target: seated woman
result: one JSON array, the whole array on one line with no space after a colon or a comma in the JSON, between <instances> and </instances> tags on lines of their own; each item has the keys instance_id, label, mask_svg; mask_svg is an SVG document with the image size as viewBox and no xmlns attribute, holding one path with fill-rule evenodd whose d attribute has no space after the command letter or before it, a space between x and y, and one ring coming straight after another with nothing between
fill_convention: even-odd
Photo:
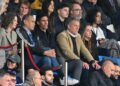
<instances>
[{"instance_id":1,"label":"seated woman","mask_svg":"<svg viewBox=\"0 0 120 86\"><path fill-rule=\"evenodd\" d=\"M1 49L5 50L5 53L6 57L10 55L18 54L17 53L17 45L15 45L17 42L17 35L15 31L13 30L16 28L17 24L17 17L15 13L8 13L4 16L3 17L2 24L2 28L0 28L0 45Z\"/></svg>"},{"instance_id":2,"label":"seated woman","mask_svg":"<svg viewBox=\"0 0 120 86\"><path fill-rule=\"evenodd\" d=\"M90 52L94 58L94 59L98 59L98 55L97 46L96 47L94 39L92 37L92 33L91 29L92 31L92 26L90 24L86 24L84 27L84 30L82 34L82 39L85 45Z\"/></svg>"},{"instance_id":3,"label":"seated woman","mask_svg":"<svg viewBox=\"0 0 120 86\"><path fill-rule=\"evenodd\" d=\"M101 48L108 49L110 53L110 56L115 57L120 57L120 46L116 40L114 39L112 38L114 38L114 34L108 30L107 31L106 27L103 26L102 23L101 19L102 15L101 11L98 9L96 8L90 11L89 12L87 16L87 20L92 26L92 31L94 35L95 39L96 37L97 46Z\"/></svg>"}]
</instances>

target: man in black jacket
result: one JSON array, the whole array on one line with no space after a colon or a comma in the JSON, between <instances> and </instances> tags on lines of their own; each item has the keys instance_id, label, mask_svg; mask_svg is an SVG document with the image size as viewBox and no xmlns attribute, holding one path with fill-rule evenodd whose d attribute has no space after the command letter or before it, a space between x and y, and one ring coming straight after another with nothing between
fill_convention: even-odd
<instances>
[{"instance_id":1,"label":"man in black jacket","mask_svg":"<svg viewBox=\"0 0 120 86\"><path fill-rule=\"evenodd\" d=\"M102 65L101 70L92 72L89 77L89 86L113 86L113 84L110 78L114 73L115 69L115 66L112 61L108 60L105 60Z\"/></svg>"},{"instance_id":2,"label":"man in black jacket","mask_svg":"<svg viewBox=\"0 0 120 86\"><path fill-rule=\"evenodd\" d=\"M55 58L53 57L55 57L55 53L54 50L48 49L46 47L42 46L42 45L41 41L35 38L31 32L32 31L34 30L35 22L33 15L29 14L25 16L23 20L23 27L22 27L19 29L17 29L18 36L23 40L24 40L24 41L30 48L31 53L34 61L37 65L41 67L45 66L49 66L52 67L53 65L52 64L51 57ZM28 57L27 59L28 55L29 54L24 53L26 54L25 57L25 66L28 68L34 67L33 66L30 61ZM57 66L58 66L58 63L56 63L57 64L53 66ZM54 63L56 62L52 62Z\"/></svg>"}]
</instances>

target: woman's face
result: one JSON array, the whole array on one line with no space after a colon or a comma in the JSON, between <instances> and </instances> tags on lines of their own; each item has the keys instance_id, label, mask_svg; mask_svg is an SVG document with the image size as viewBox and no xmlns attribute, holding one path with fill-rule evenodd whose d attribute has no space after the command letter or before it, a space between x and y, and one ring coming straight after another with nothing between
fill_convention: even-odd
<instances>
[{"instance_id":1,"label":"woman's face","mask_svg":"<svg viewBox=\"0 0 120 86\"><path fill-rule=\"evenodd\" d=\"M24 15L23 16L29 13L29 7L27 5L23 4L21 4L20 9L20 15Z\"/></svg>"},{"instance_id":2,"label":"woman's face","mask_svg":"<svg viewBox=\"0 0 120 86\"><path fill-rule=\"evenodd\" d=\"M54 10L54 1L51 0L50 5L48 7L48 11L52 13Z\"/></svg>"},{"instance_id":3,"label":"woman's face","mask_svg":"<svg viewBox=\"0 0 120 86\"><path fill-rule=\"evenodd\" d=\"M15 29L18 23L17 20L18 22L17 17L18 16L15 16L11 24L10 25L11 28L14 29Z\"/></svg>"},{"instance_id":4,"label":"woman's face","mask_svg":"<svg viewBox=\"0 0 120 86\"><path fill-rule=\"evenodd\" d=\"M91 29L92 31L92 26L88 25L87 25L85 29L84 36L86 37L84 38L91 39L92 33Z\"/></svg>"},{"instance_id":5,"label":"woman's face","mask_svg":"<svg viewBox=\"0 0 120 86\"><path fill-rule=\"evenodd\" d=\"M17 64L14 62L8 60L7 62L7 66L9 69L13 69L16 68Z\"/></svg>"},{"instance_id":6,"label":"woman's face","mask_svg":"<svg viewBox=\"0 0 120 86\"><path fill-rule=\"evenodd\" d=\"M97 24L101 24L101 12L97 12L95 19L95 23Z\"/></svg>"}]
</instances>

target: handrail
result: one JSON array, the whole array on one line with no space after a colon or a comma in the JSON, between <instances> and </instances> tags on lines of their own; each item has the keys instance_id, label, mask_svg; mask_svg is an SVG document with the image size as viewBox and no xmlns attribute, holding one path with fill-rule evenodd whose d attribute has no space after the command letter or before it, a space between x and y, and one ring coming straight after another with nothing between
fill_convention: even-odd
<instances>
[{"instance_id":1,"label":"handrail","mask_svg":"<svg viewBox=\"0 0 120 86\"><path fill-rule=\"evenodd\" d=\"M0 49L5 49L10 48L18 44L16 43L13 44L5 46L0 46Z\"/></svg>"}]
</instances>

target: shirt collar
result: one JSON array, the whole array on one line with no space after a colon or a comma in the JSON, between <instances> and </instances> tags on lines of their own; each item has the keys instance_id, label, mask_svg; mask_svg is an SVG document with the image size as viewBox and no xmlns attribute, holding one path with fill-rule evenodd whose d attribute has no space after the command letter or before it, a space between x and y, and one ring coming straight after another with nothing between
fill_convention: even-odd
<instances>
[{"instance_id":1,"label":"shirt collar","mask_svg":"<svg viewBox=\"0 0 120 86\"><path fill-rule=\"evenodd\" d=\"M28 28L24 27L24 28L28 35L31 34L32 34Z\"/></svg>"},{"instance_id":2,"label":"shirt collar","mask_svg":"<svg viewBox=\"0 0 120 86\"><path fill-rule=\"evenodd\" d=\"M78 32L76 35L72 34L68 29L67 31L69 34L70 35L75 38L76 37L80 34Z\"/></svg>"}]
</instances>

